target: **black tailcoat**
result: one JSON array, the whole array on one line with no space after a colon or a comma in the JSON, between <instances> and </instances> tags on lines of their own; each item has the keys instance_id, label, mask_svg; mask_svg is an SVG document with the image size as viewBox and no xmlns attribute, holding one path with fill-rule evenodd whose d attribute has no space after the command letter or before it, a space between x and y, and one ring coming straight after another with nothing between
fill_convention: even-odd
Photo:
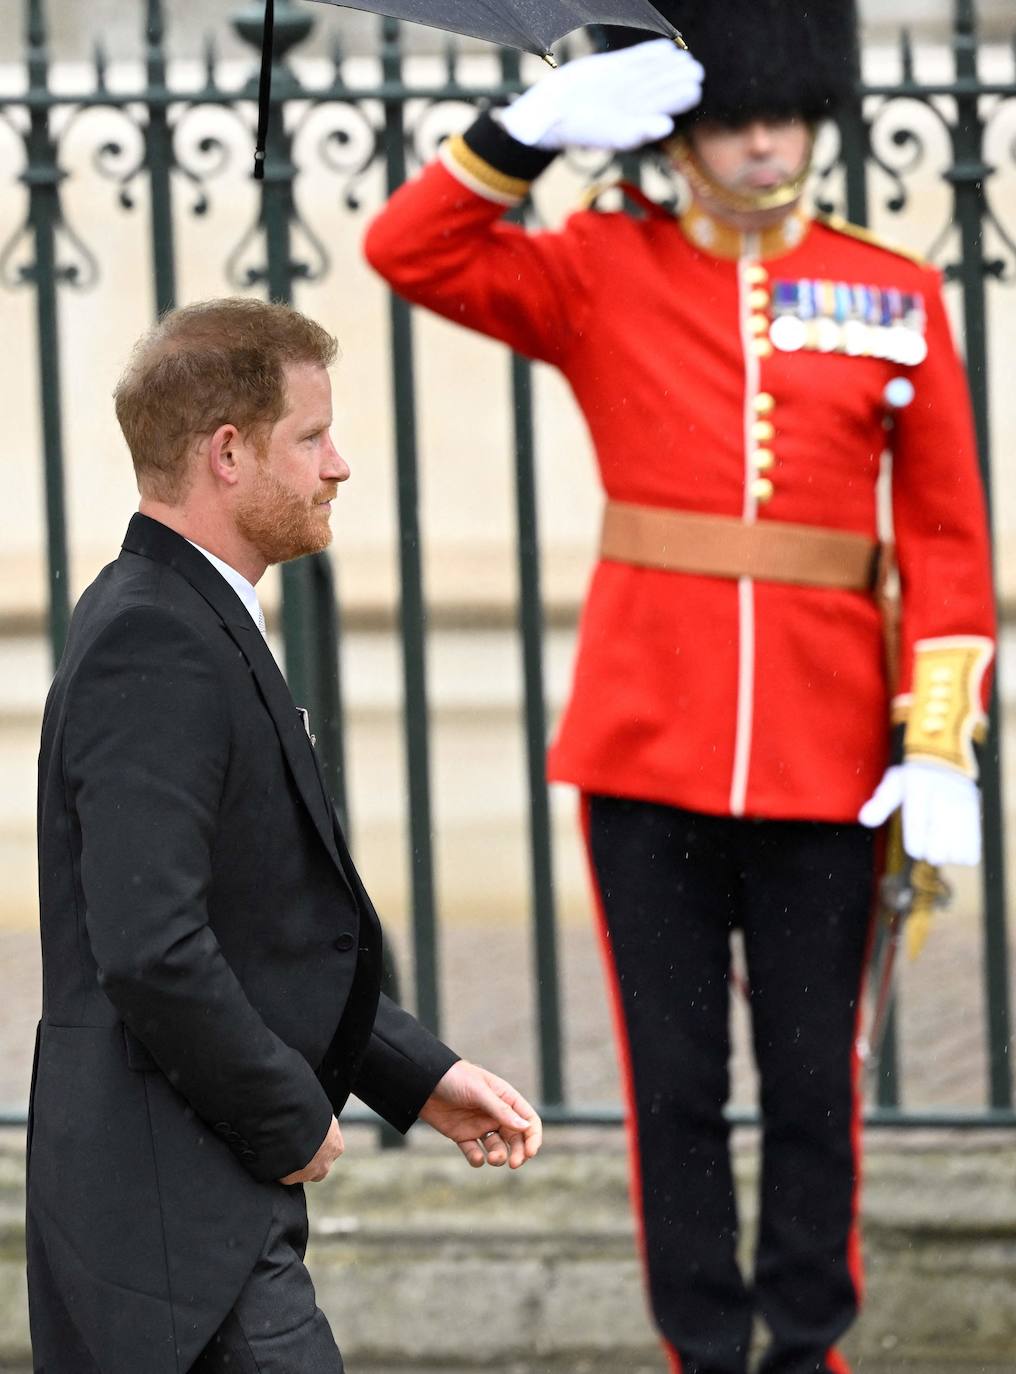
<instances>
[{"instance_id":1,"label":"black tailcoat","mask_svg":"<svg viewBox=\"0 0 1016 1374\"><path fill-rule=\"evenodd\" d=\"M120 555L89 587L74 612L68 643L46 704L40 757L38 822L44 991L29 1131L29 1214L62 1299L103 1374L183 1374L219 1326L255 1264L269 1224L270 1182L307 1165L352 1090L403 1131L456 1056L379 993L382 931L351 862L307 733L275 660L238 596L200 552L159 522L134 516ZM48 1320L42 1299L32 1303L33 1327Z\"/></svg>"}]
</instances>

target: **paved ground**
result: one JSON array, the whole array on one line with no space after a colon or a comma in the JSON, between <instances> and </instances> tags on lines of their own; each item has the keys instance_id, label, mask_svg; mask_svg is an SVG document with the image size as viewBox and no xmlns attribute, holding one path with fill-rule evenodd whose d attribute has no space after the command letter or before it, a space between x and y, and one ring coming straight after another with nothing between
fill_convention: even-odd
<instances>
[{"instance_id":1,"label":"paved ground","mask_svg":"<svg viewBox=\"0 0 1016 1374\"><path fill-rule=\"evenodd\" d=\"M939 917L925 952L917 963L901 970L902 1047L907 1105L914 1108L976 1108L985 1102L986 1064L984 1050L981 940L974 891L963 889L954 910ZM533 1028L530 941L522 925L507 927L459 920L442 933L444 1036L465 1054L497 1069L527 1092L536 1091L538 1055ZM566 1081L569 1099L586 1107L619 1103L618 1084L596 942L589 924L570 923L561 931ZM34 931L0 930L0 966L4 971L0 1019L0 1107L22 1107L27 1099L34 1032L40 1002L38 938ZM746 1106L753 1101L754 1083L747 1046L747 1020L743 1005L735 998L734 1103ZM404 968L409 968L405 941L396 930L392 940Z\"/></svg>"}]
</instances>

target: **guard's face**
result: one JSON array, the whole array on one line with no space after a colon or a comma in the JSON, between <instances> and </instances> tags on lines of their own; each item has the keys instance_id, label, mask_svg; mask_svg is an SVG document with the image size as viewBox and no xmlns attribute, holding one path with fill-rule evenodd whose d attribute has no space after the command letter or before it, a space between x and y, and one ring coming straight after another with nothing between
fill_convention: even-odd
<instances>
[{"instance_id":1,"label":"guard's face","mask_svg":"<svg viewBox=\"0 0 1016 1374\"><path fill-rule=\"evenodd\" d=\"M773 190L797 177L810 157L812 138L810 126L800 118L754 120L742 126L732 127L706 121L695 124L691 136L692 145L702 167L723 188L737 193L758 194Z\"/></svg>"},{"instance_id":2,"label":"guard's face","mask_svg":"<svg viewBox=\"0 0 1016 1374\"><path fill-rule=\"evenodd\" d=\"M269 564L276 564L322 550L331 542L330 513L338 484L350 476L349 466L336 450L331 438L332 408L330 380L326 369L312 364L296 364L286 368L288 410L271 431L258 462L251 467L237 510L237 528Z\"/></svg>"}]
</instances>

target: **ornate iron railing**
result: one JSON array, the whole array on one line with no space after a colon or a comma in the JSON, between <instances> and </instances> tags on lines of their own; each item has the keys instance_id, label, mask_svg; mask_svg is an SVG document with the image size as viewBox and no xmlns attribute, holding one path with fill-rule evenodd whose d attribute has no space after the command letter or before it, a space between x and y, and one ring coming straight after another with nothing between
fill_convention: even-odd
<instances>
[{"instance_id":1,"label":"ornate iron railing","mask_svg":"<svg viewBox=\"0 0 1016 1374\"><path fill-rule=\"evenodd\" d=\"M126 126L122 139L107 139L93 151L94 171L114 183L121 208L134 209L136 187L147 187L153 315L177 303L174 207L187 195L193 215L205 214L214 181L231 158L219 133L189 135L199 111L215 108L238 121L253 148L255 74L238 90L226 86L212 44L207 47L202 82L195 88L174 88L169 76L163 0L137 0L145 38L145 81L130 91L110 88L103 48L96 48L90 88L72 93L52 90L45 0L25 0L26 87L21 94L0 96L0 118L24 145L24 221L0 251L0 286L30 289L35 299L49 567L49 633L54 659L61 653L70 614L64 502L60 293L91 288L100 280L99 261L64 214L62 149L77 118L90 109L114 110ZM290 301L297 285L326 277L331 267L327 246L301 212L294 193L304 175L293 152L312 112L327 108L332 123L315 147L320 166L340 179L350 208L369 169L382 163L389 193L436 144L444 126L460 127L462 108L502 100L522 88L518 53L501 52L498 79L479 87L461 80L461 53L449 43L439 83L409 84L399 23L379 21L380 79L367 87L347 84L344 54L333 50L328 79L314 86L296 75L289 56L315 27L314 11L276 0L272 119L257 215L224 255L223 276L232 289L263 289L272 299ZM900 38L900 81L859 85L857 100L841 121L839 143L820 177L819 199L864 224L874 187L888 188L884 209L895 214L907 209L908 180L925 157L925 138L910 119L911 101L928 111L951 149L943 176L951 189L951 214L928 248L962 290L966 350L986 489L991 493L985 282L1016 278L1016 228L1006 225L991 200L987 144L1016 109L1016 41L1011 74L995 82L980 79L974 0L955 0L952 34L953 75L937 84L918 80L908 38ZM412 314L393 296L389 307L399 526L400 604L416 1008L429 1025L439 1026L437 927L432 851L425 610L419 507ZM543 765L546 731L532 398L529 364L515 357L510 364L514 421L519 619L524 668L534 969L537 990L542 1101L550 1120L617 1121L619 1111L581 1112L569 1107L564 1086L549 812ZM984 771L986 850L983 911L990 1099L984 1111L951 1116L900 1111L894 1036L885 1045L875 1119L901 1125L1015 1123L1009 1061L1010 1025L997 695ZM297 698L307 702L316 720L325 768L341 811L345 811L339 628L332 565L322 554L283 569L283 624L287 674ZM237 13L233 27L253 49L261 43L262 5L254 3ZM1016 136L1006 154L1016 159Z\"/></svg>"}]
</instances>

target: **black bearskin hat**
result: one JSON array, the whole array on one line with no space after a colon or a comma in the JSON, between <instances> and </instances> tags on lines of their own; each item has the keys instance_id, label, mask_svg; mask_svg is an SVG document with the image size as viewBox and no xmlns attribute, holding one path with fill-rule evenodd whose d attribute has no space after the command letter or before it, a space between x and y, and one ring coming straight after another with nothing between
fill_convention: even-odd
<instances>
[{"instance_id":1,"label":"black bearskin hat","mask_svg":"<svg viewBox=\"0 0 1016 1374\"><path fill-rule=\"evenodd\" d=\"M657 9L681 32L693 56L701 62L706 71L702 103L678 121L678 127L702 118L736 126L756 117L797 115L816 122L832 115L849 99L856 79L857 22L854 0L669 0L654 0ZM594 30L594 40L599 48L612 50L659 37L646 31L603 25Z\"/></svg>"}]
</instances>

